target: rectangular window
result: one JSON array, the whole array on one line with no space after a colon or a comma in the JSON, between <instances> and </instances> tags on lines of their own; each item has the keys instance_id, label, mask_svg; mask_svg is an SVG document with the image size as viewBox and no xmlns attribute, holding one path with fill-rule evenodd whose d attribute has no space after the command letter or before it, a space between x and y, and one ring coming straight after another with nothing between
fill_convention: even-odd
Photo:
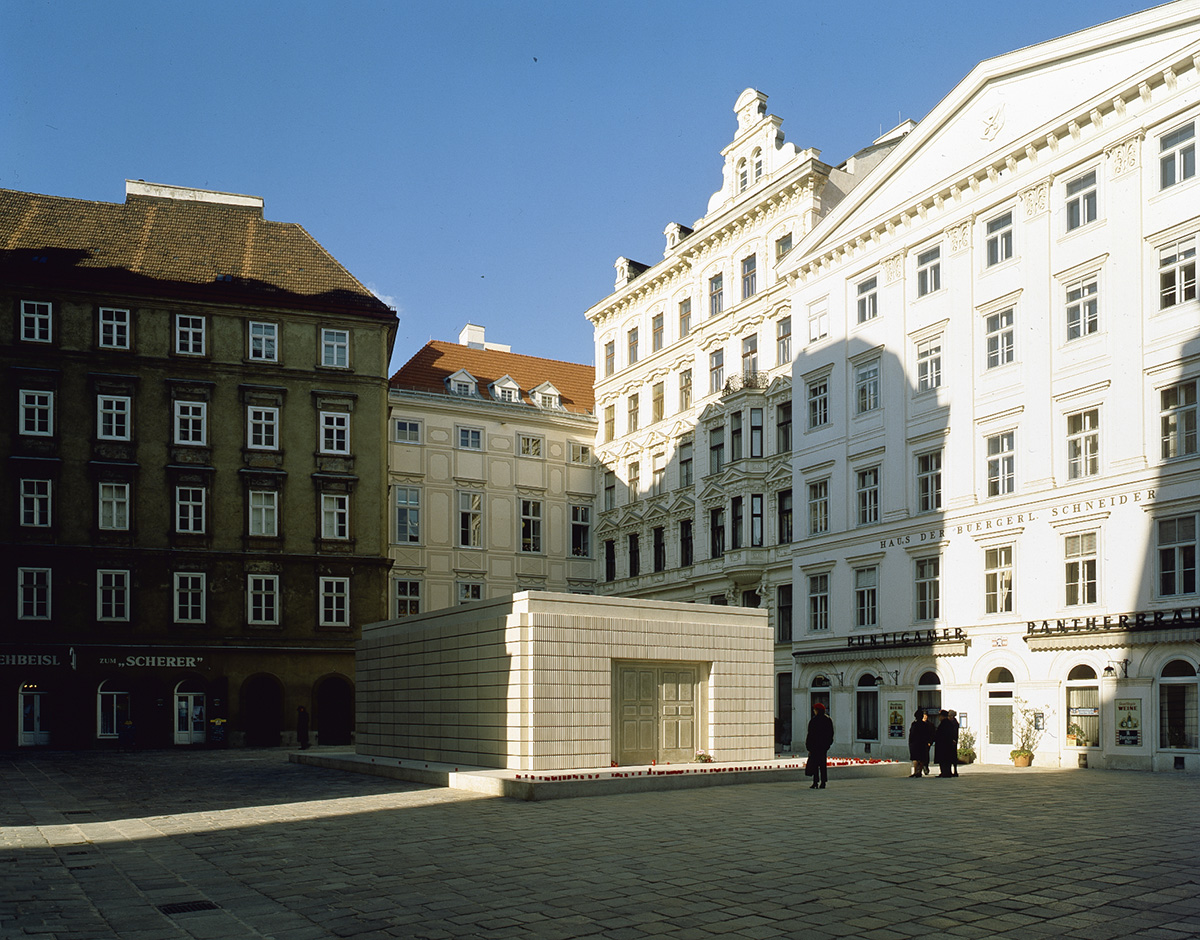
<instances>
[{"instance_id":1,"label":"rectangular window","mask_svg":"<svg viewBox=\"0 0 1200 940\"><path fill-rule=\"evenodd\" d=\"M349 626L349 579L323 577L319 579L320 609L320 618L319 625L324 626Z\"/></svg>"},{"instance_id":2,"label":"rectangular window","mask_svg":"<svg viewBox=\"0 0 1200 940\"><path fill-rule=\"evenodd\" d=\"M201 487L176 487L176 524L175 531L179 533L188 533L203 534L206 529L206 490Z\"/></svg>"},{"instance_id":3,"label":"rectangular window","mask_svg":"<svg viewBox=\"0 0 1200 940\"><path fill-rule=\"evenodd\" d=\"M741 263L742 287L742 300L747 299L753 296L756 292L756 254L743 259Z\"/></svg>"},{"instance_id":4,"label":"rectangular window","mask_svg":"<svg viewBox=\"0 0 1200 940\"><path fill-rule=\"evenodd\" d=\"M606 471L604 477L604 511L615 509L616 474L612 471Z\"/></svg>"},{"instance_id":5,"label":"rectangular window","mask_svg":"<svg viewBox=\"0 0 1200 940\"><path fill-rule=\"evenodd\" d=\"M17 568L17 617L22 620L49 620L51 615L51 568Z\"/></svg>"},{"instance_id":6,"label":"rectangular window","mask_svg":"<svg viewBox=\"0 0 1200 940\"><path fill-rule=\"evenodd\" d=\"M665 550L665 531L663 527L659 526L652 529L653 549L653 571L660 572L664 571L666 567Z\"/></svg>"},{"instance_id":7,"label":"rectangular window","mask_svg":"<svg viewBox=\"0 0 1200 940\"><path fill-rule=\"evenodd\" d=\"M721 508L712 508L710 512L710 557L714 559L723 557L725 550L725 510Z\"/></svg>"},{"instance_id":8,"label":"rectangular window","mask_svg":"<svg viewBox=\"0 0 1200 940\"><path fill-rule=\"evenodd\" d=\"M685 411L691 408L692 404L692 369L687 369L680 372L679 385L679 411Z\"/></svg>"},{"instance_id":9,"label":"rectangular window","mask_svg":"<svg viewBox=\"0 0 1200 940\"><path fill-rule=\"evenodd\" d=\"M98 344L101 348L114 349L129 349L131 336L130 321L130 311L126 309L121 309L101 307L99 311L99 331Z\"/></svg>"},{"instance_id":10,"label":"rectangular window","mask_svg":"<svg viewBox=\"0 0 1200 940\"><path fill-rule=\"evenodd\" d=\"M857 322L861 324L878 317L878 300L877 296L878 282L877 276L873 276L858 283L856 287L857 301Z\"/></svg>"},{"instance_id":11,"label":"rectangular window","mask_svg":"<svg viewBox=\"0 0 1200 940\"><path fill-rule=\"evenodd\" d=\"M414 420L402 419L396 419L393 423L393 440L402 443L409 443L420 444L420 431L421 427L420 422Z\"/></svg>"},{"instance_id":12,"label":"rectangular window","mask_svg":"<svg viewBox=\"0 0 1200 940\"><path fill-rule=\"evenodd\" d=\"M930 512L940 510L942 505L942 450L917 455L917 494L918 512Z\"/></svg>"},{"instance_id":13,"label":"rectangular window","mask_svg":"<svg viewBox=\"0 0 1200 940\"><path fill-rule=\"evenodd\" d=\"M609 442L613 440L615 436L615 405L610 405L605 406L604 417L604 442Z\"/></svg>"},{"instance_id":14,"label":"rectangular window","mask_svg":"<svg viewBox=\"0 0 1200 940\"><path fill-rule=\"evenodd\" d=\"M776 240L775 244L776 252L776 259L778 260L782 258L790 252L793 246L793 238L790 232Z\"/></svg>"},{"instance_id":15,"label":"rectangular window","mask_svg":"<svg viewBox=\"0 0 1200 940\"><path fill-rule=\"evenodd\" d=\"M543 454L543 438L528 435L518 434L518 454L523 457L538 459L542 458Z\"/></svg>"},{"instance_id":16,"label":"rectangular window","mask_svg":"<svg viewBox=\"0 0 1200 940\"><path fill-rule=\"evenodd\" d=\"M828 379L821 379L808 384L807 389L808 411L808 428L812 429L824 426L829 423L829 394Z\"/></svg>"},{"instance_id":17,"label":"rectangular window","mask_svg":"<svg viewBox=\"0 0 1200 940\"><path fill-rule=\"evenodd\" d=\"M691 298L686 298L679 303L679 337L682 338L688 336L691 330Z\"/></svg>"},{"instance_id":18,"label":"rectangular window","mask_svg":"<svg viewBox=\"0 0 1200 940\"><path fill-rule=\"evenodd\" d=\"M250 321L248 325L249 337L249 359L257 361L274 362L278 361L277 333L278 327L273 323Z\"/></svg>"},{"instance_id":19,"label":"rectangular window","mask_svg":"<svg viewBox=\"0 0 1200 940\"><path fill-rule=\"evenodd\" d=\"M340 540L349 538L349 496L345 494L321 494L321 536L325 539L336 539Z\"/></svg>"},{"instance_id":20,"label":"rectangular window","mask_svg":"<svg viewBox=\"0 0 1200 940\"><path fill-rule=\"evenodd\" d=\"M652 472L651 494L655 496L660 495L664 492L665 486L666 463L665 454L661 452L653 455Z\"/></svg>"},{"instance_id":21,"label":"rectangular window","mask_svg":"<svg viewBox=\"0 0 1200 940\"><path fill-rule=\"evenodd\" d=\"M592 450L590 445L579 443L572 440L569 444L570 447L569 454L570 463L578 465L587 466L591 465Z\"/></svg>"},{"instance_id":22,"label":"rectangular window","mask_svg":"<svg viewBox=\"0 0 1200 940\"><path fill-rule=\"evenodd\" d=\"M792 359L792 324L791 317L785 317L777 322L777 365L791 364Z\"/></svg>"},{"instance_id":23,"label":"rectangular window","mask_svg":"<svg viewBox=\"0 0 1200 940\"><path fill-rule=\"evenodd\" d=\"M792 449L792 406L790 402L783 402L776 406L776 439L775 454L789 454Z\"/></svg>"},{"instance_id":24,"label":"rectangular window","mask_svg":"<svg viewBox=\"0 0 1200 940\"><path fill-rule=\"evenodd\" d=\"M743 455L743 420L741 411L735 411L730 416L730 459L734 461L740 460Z\"/></svg>"},{"instance_id":25,"label":"rectangular window","mask_svg":"<svg viewBox=\"0 0 1200 940\"><path fill-rule=\"evenodd\" d=\"M1095 274L1067 286L1067 342L1096 333L1098 329L1098 282Z\"/></svg>"},{"instance_id":26,"label":"rectangular window","mask_svg":"<svg viewBox=\"0 0 1200 940\"><path fill-rule=\"evenodd\" d=\"M206 619L206 573L194 572L177 572L173 574L174 623L204 623Z\"/></svg>"},{"instance_id":27,"label":"rectangular window","mask_svg":"<svg viewBox=\"0 0 1200 940\"><path fill-rule=\"evenodd\" d=\"M855 569L854 575L855 585L855 602L856 618L855 623L857 628L872 628L878 626L878 568L873 566Z\"/></svg>"},{"instance_id":28,"label":"rectangular window","mask_svg":"<svg viewBox=\"0 0 1200 940\"><path fill-rule=\"evenodd\" d=\"M1072 231L1097 219L1097 175L1094 169L1066 183L1066 194L1067 230Z\"/></svg>"},{"instance_id":29,"label":"rectangular window","mask_svg":"<svg viewBox=\"0 0 1200 940\"><path fill-rule=\"evenodd\" d=\"M201 356L205 354L205 321L204 317L177 315L176 319L175 340L175 353L182 355L196 355Z\"/></svg>"},{"instance_id":30,"label":"rectangular window","mask_svg":"<svg viewBox=\"0 0 1200 940\"><path fill-rule=\"evenodd\" d=\"M420 491L418 487L395 486L395 540L397 544L417 544L420 540Z\"/></svg>"},{"instance_id":31,"label":"rectangular window","mask_svg":"<svg viewBox=\"0 0 1200 940\"><path fill-rule=\"evenodd\" d=\"M639 427L639 414L640 398L638 393L633 393L628 396L627 403L627 433L632 433L637 431Z\"/></svg>"},{"instance_id":32,"label":"rectangular window","mask_svg":"<svg viewBox=\"0 0 1200 940\"><path fill-rule=\"evenodd\" d=\"M279 409L274 407L247 406L247 421L248 427L247 448L261 450L277 450L279 445Z\"/></svg>"},{"instance_id":33,"label":"rectangular window","mask_svg":"<svg viewBox=\"0 0 1200 940\"><path fill-rule=\"evenodd\" d=\"M347 368L349 364L349 332L345 330L333 329L322 329L321 334L322 353L321 364L327 367Z\"/></svg>"},{"instance_id":34,"label":"rectangular window","mask_svg":"<svg viewBox=\"0 0 1200 940\"><path fill-rule=\"evenodd\" d=\"M542 549L542 504L540 500L521 499L520 503L521 507L521 534L520 541L521 551L527 553L540 553Z\"/></svg>"},{"instance_id":35,"label":"rectangular window","mask_svg":"<svg viewBox=\"0 0 1200 940\"><path fill-rule=\"evenodd\" d=\"M640 461L632 461L628 464L627 475L627 503L632 503L638 500L640 493Z\"/></svg>"},{"instance_id":36,"label":"rectangular window","mask_svg":"<svg viewBox=\"0 0 1200 940\"><path fill-rule=\"evenodd\" d=\"M749 336L742 339L742 375L747 378L758 371L758 357L757 334Z\"/></svg>"},{"instance_id":37,"label":"rectangular window","mask_svg":"<svg viewBox=\"0 0 1200 940\"><path fill-rule=\"evenodd\" d=\"M720 392L723 388L725 382L724 371L723 350L719 349L710 353L709 359L710 365L710 394L715 394Z\"/></svg>"},{"instance_id":38,"label":"rectangular window","mask_svg":"<svg viewBox=\"0 0 1200 940\"><path fill-rule=\"evenodd\" d=\"M762 494L751 494L750 501L750 538L749 543L751 547L761 547L764 543L764 503Z\"/></svg>"},{"instance_id":39,"label":"rectangular window","mask_svg":"<svg viewBox=\"0 0 1200 940\"><path fill-rule=\"evenodd\" d=\"M460 427L458 430L458 449L479 451L483 449L482 442L482 430L477 428Z\"/></svg>"},{"instance_id":40,"label":"rectangular window","mask_svg":"<svg viewBox=\"0 0 1200 940\"><path fill-rule=\"evenodd\" d=\"M1067 459L1068 479L1077 479L1099 475L1099 413L1098 408L1067 415Z\"/></svg>"},{"instance_id":41,"label":"rectangular window","mask_svg":"<svg viewBox=\"0 0 1200 940\"><path fill-rule=\"evenodd\" d=\"M1097 599L1097 533L1093 531L1065 536L1065 558L1066 606L1072 606L1095 604Z\"/></svg>"},{"instance_id":42,"label":"rectangular window","mask_svg":"<svg viewBox=\"0 0 1200 940\"><path fill-rule=\"evenodd\" d=\"M827 301L823 300L808 307L809 342L818 340L827 336L829 332L829 321Z\"/></svg>"},{"instance_id":43,"label":"rectangular window","mask_svg":"<svg viewBox=\"0 0 1200 940\"><path fill-rule=\"evenodd\" d=\"M481 600L482 598L483 585L479 582L457 582L457 596L459 605Z\"/></svg>"},{"instance_id":44,"label":"rectangular window","mask_svg":"<svg viewBox=\"0 0 1200 940\"><path fill-rule=\"evenodd\" d=\"M207 444L206 421L207 402L178 401L174 403L174 444L202 446Z\"/></svg>"},{"instance_id":45,"label":"rectangular window","mask_svg":"<svg viewBox=\"0 0 1200 940\"><path fill-rule=\"evenodd\" d=\"M19 390L20 410L20 434L26 436L54 436L54 391Z\"/></svg>"},{"instance_id":46,"label":"rectangular window","mask_svg":"<svg viewBox=\"0 0 1200 940\"><path fill-rule=\"evenodd\" d=\"M1014 308L1008 309L985 317L986 329L987 369L991 369L1014 362L1015 353Z\"/></svg>"},{"instance_id":47,"label":"rectangular window","mask_svg":"<svg viewBox=\"0 0 1200 940\"><path fill-rule=\"evenodd\" d=\"M130 483L99 483L98 528L102 530L127 530L129 526Z\"/></svg>"},{"instance_id":48,"label":"rectangular window","mask_svg":"<svg viewBox=\"0 0 1200 940\"><path fill-rule=\"evenodd\" d=\"M21 339L26 342L48 343L52 342L52 308L50 303L29 301L21 301Z\"/></svg>"},{"instance_id":49,"label":"rectangular window","mask_svg":"<svg viewBox=\"0 0 1200 940\"><path fill-rule=\"evenodd\" d=\"M829 531L829 480L820 480L808 484L808 530L810 535L818 535Z\"/></svg>"},{"instance_id":50,"label":"rectangular window","mask_svg":"<svg viewBox=\"0 0 1200 940\"><path fill-rule=\"evenodd\" d=\"M591 529L591 507L586 505L571 505L571 552L573 557L586 558L591 557L590 545Z\"/></svg>"},{"instance_id":51,"label":"rectangular window","mask_svg":"<svg viewBox=\"0 0 1200 940\"><path fill-rule=\"evenodd\" d=\"M249 624L264 625L272 625L279 623L279 596L278 585L279 579L277 575L262 575L252 574L247 577L247 616Z\"/></svg>"},{"instance_id":52,"label":"rectangular window","mask_svg":"<svg viewBox=\"0 0 1200 940\"><path fill-rule=\"evenodd\" d=\"M683 487L692 486L694 482L693 445L692 441L681 442L678 449L679 463L679 485Z\"/></svg>"},{"instance_id":53,"label":"rectangular window","mask_svg":"<svg viewBox=\"0 0 1200 940\"><path fill-rule=\"evenodd\" d=\"M985 611L990 614L1011 612L1013 608L1012 597L1013 579L1012 546L1001 546L985 550Z\"/></svg>"},{"instance_id":54,"label":"rectangular window","mask_svg":"<svg viewBox=\"0 0 1200 940\"><path fill-rule=\"evenodd\" d=\"M665 385L662 381L654 384L652 388L652 422L657 422L662 420L664 416L665 400Z\"/></svg>"},{"instance_id":55,"label":"rectangular window","mask_svg":"<svg viewBox=\"0 0 1200 940\"><path fill-rule=\"evenodd\" d=\"M922 297L937 291L941 288L940 266L940 245L921 253L917 257L917 297Z\"/></svg>"},{"instance_id":56,"label":"rectangular window","mask_svg":"<svg viewBox=\"0 0 1200 940\"><path fill-rule=\"evenodd\" d=\"M989 498L1011 494L1015 491L1015 432L1011 430L987 437L987 492Z\"/></svg>"},{"instance_id":57,"label":"rectangular window","mask_svg":"<svg viewBox=\"0 0 1200 940\"><path fill-rule=\"evenodd\" d=\"M854 367L856 414L864 414L879 408L881 403L880 392L880 359L873 359L859 364Z\"/></svg>"},{"instance_id":58,"label":"rectangular window","mask_svg":"<svg viewBox=\"0 0 1200 940\"><path fill-rule=\"evenodd\" d=\"M350 454L349 433L350 417L348 413L340 412L320 412L321 434L321 452L329 454Z\"/></svg>"},{"instance_id":59,"label":"rectangular window","mask_svg":"<svg viewBox=\"0 0 1200 940\"><path fill-rule=\"evenodd\" d=\"M991 267L1009 259L1013 256L1013 215L1010 211L986 223L986 244L987 266Z\"/></svg>"},{"instance_id":60,"label":"rectangular window","mask_svg":"<svg viewBox=\"0 0 1200 940\"><path fill-rule=\"evenodd\" d=\"M1158 559L1159 593L1161 597L1173 597L1196 594L1197 516L1192 513L1156 521Z\"/></svg>"},{"instance_id":61,"label":"rectangular window","mask_svg":"<svg viewBox=\"0 0 1200 940\"><path fill-rule=\"evenodd\" d=\"M927 391L940 387L942 383L942 338L939 336L921 341L917 345L918 391Z\"/></svg>"},{"instance_id":62,"label":"rectangular window","mask_svg":"<svg viewBox=\"0 0 1200 940\"><path fill-rule=\"evenodd\" d=\"M857 471L856 478L857 525L863 525L873 524L879 522L880 470L877 466Z\"/></svg>"},{"instance_id":63,"label":"rectangular window","mask_svg":"<svg viewBox=\"0 0 1200 940\"><path fill-rule=\"evenodd\" d=\"M1160 138L1160 188L1164 189L1195 176L1195 122L1189 123L1173 130Z\"/></svg>"},{"instance_id":64,"label":"rectangular window","mask_svg":"<svg viewBox=\"0 0 1200 940\"><path fill-rule=\"evenodd\" d=\"M459 538L458 543L460 547L475 548L482 548L482 493L461 491L458 494L459 524Z\"/></svg>"},{"instance_id":65,"label":"rectangular window","mask_svg":"<svg viewBox=\"0 0 1200 940\"><path fill-rule=\"evenodd\" d=\"M921 558L915 561L916 577L916 621L932 621L940 618L940 557Z\"/></svg>"},{"instance_id":66,"label":"rectangular window","mask_svg":"<svg viewBox=\"0 0 1200 940\"><path fill-rule=\"evenodd\" d=\"M682 519L679 524L680 546L680 566L687 567L693 565L694 561L693 524L692 519Z\"/></svg>"},{"instance_id":67,"label":"rectangular window","mask_svg":"<svg viewBox=\"0 0 1200 940\"><path fill-rule=\"evenodd\" d=\"M131 427L130 423L131 401L130 397L100 395L97 399L97 438L101 440L113 440L128 441L131 437Z\"/></svg>"},{"instance_id":68,"label":"rectangular window","mask_svg":"<svg viewBox=\"0 0 1200 940\"><path fill-rule=\"evenodd\" d=\"M605 344L604 349L605 376L611 376L615 370L615 342L610 341Z\"/></svg>"},{"instance_id":69,"label":"rectangular window","mask_svg":"<svg viewBox=\"0 0 1200 940\"><path fill-rule=\"evenodd\" d=\"M638 330L636 327L628 331L627 336L628 364L633 366L638 360L638 349L639 337Z\"/></svg>"},{"instance_id":70,"label":"rectangular window","mask_svg":"<svg viewBox=\"0 0 1200 940\"><path fill-rule=\"evenodd\" d=\"M829 628L829 577L827 573L808 576L809 616L809 630L816 632L827 632Z\"/></svg>"},{"instance_id":71,"label":"rectangular window","mask_svg":"<svg viewBox=\"0 0 1200 940\"><path fill-rule=\"evenodd\" d=\"M256 537L277 537L279 533L278 520L278 492L271 490L251 490L248 494L248 509L249 513L248 528L248 535Z\"/></svg>"},{"instance_id":72,"label":"rectangular window","mask_svg":"<svg viewBox=\"0 0 1200 940\"><path fill-rule=\"evenodd\" d=\"M96 598L96 618L101 621L129 621L129 570L101 569L97 571Z\"/></svg>"},{"instance_id":73,"label":"rectangular window","mask_svg":"<svg viewBox=\"0 0 1200 940\"><path fill-rule=\"evenodd\" d=\"M750 408L750 421L749 454L751 458L759 458L764 456L763 409L759 408Z\"/></svg>"},{"instance_id":74,"label":"rectangular window","mask_svg":"<svg viewBox=\"0 0 1200 940\"><path fill-rule=\"evenodd\" d=\"M867 741L879 741L879 691L875 688L857 688L855 694L856 736L856 740Z\"/></svg>"},{"instance_id":75,"label":"rectangular window","mask_svg":"<svg viewBox=\"0 0 1200 940\"><path fill-rule=\"evenodd\" d=\"M1160 424L1163 460L1197 454L1197 382L1193 380L1175 385L1161 390Z\"/></svg>"},{"instance_id":76,"label":"rectangular window","mask_svg":"<svg viewBox=\"0 0 1200 940\"><path fill-rule=\"evenodd\" d=\"M661 312L652 317L652 350L657 351L662 349L664 344L664 316Z\"/></svg>"},{"instance_id":77,"label":"rectangular window","mask_svg":"<svg viewBox=\"0 0 1200 940\"><path fill-rule=\"evenodd\" d=\"M629 573L629 577L637 577L640 573L640 542L638 533L630 533L627 538Z\"/></svg>"},{"instance_id":78,"label":"rectangular window","mask_svg":"<svg viewBox=\"0 0 1200 940\"><path fill-rule=\"evenodd\" d=\"M723 309L723 278L721 273L710 278L709 283L710 317L714 317L722 313Z\"/></svg>"},{"instance_id":79,"label":"rectangular window","mask_svg":"<svg viewBox=\"0 0 1200 940\"><path fill-rule=\"evenodd\" d=\"M724 463L724 427L720 426L709 430L710 457L709 462L709 474L715 474L722 471Z\"/></svg>"},{"instance_id":80,"label":"rectangular window","mask_svg":"<svg viewBox=\"0 0 1200 940\"><path fill-rule=\"evenodd\" d=\"M793 639L793 587L790 583L777 586L776 597L776 643L791 643ZM790 674L788 674L789 685L790 687Z\"/></svg>"},{"instance_id":81,"label":"rectangular window","mask_svg":"<svg viewBox=\"0 0 1200 940\"><path fill-rule=\"evenodd\" d=\"M744 548L744 498L740 496L732 497L731 503L730 524L730 545L733 550Z\"/></svg>"},{"instance_id":82,"label":"rectangular window","mask_svg":"<svg viewBox=\"0 0 1200 940\"><path fill-rule=\"evenodd\" d=\"M395 618L399 619L420 613L420 591L421 585L419 581L397 579L393 582Z\"/></svg>"},{"instance_id":83,"label":"rectangular window","mask_svg":"<svg viewBox=\"0 0 1200 940\"><path fill-rule=\"evenodd\" d=\"M20 483L21 517L20 525L28 527L50 527L52 518L51 505L51 481L44 479L22 479Z\"/></svg>"},{"instance_id":84,"label":"rectangular window","mask_svg":"<svg viewBox=\"0 0 1200 940\"><path fill-rule=\"evenodd\" d=\"M1192 235L1160 249L1160 310L1196 299L1196 236Z\"/></svg>"}]
</instances>

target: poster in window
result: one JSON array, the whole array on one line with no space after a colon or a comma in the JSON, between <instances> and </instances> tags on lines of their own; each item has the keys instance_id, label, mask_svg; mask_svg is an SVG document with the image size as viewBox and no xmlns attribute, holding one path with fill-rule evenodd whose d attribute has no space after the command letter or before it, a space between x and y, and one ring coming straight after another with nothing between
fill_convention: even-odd
<instances>
[{"instance_id":1,"label":"poster in window","mask_svg":"<svg viewBox=\"0 0 1200 940\"><path fill-rule=\"evenodd\" d=\"M1115 709L1117 730L1116 745L1121 746L1140 746L1141 712L1141 699L1116 699L1114 703Z\"/></svg>"},{"instance_id":2,"label":"poster in window","mask_svg":"<svg viewBox=\"0 0 1200 940\"><path fill-rule=\"evenodd\" d=\"M889 738L899 738L903 739L905 736L904 717L904 701L888 701L888 734Z\"/></svg>"}]
</instances>

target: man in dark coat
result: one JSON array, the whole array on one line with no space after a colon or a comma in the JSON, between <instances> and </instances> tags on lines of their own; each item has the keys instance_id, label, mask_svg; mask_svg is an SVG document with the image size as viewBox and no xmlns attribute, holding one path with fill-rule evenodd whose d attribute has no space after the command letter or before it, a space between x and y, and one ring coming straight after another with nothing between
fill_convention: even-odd
<instances>
[{"instance_id":1,"label":"man in dark coat","mask_svg":"<svg viewBox=\"0 0 1200 940\"><path fill-rule=\"evenodd\" d=\"M808 755L805 771L810 774L813 780L811 788L825 788L827 780L827 755L834 738L833 723L826 713L826 706L818 701L813 708L813 715L808 725L805 744Z\"/></svg>"},{"instance_id":2,"label":"man in dark coat","mask_svg":"<svg viewBox=\"0 0 1200 940\"><path fill-rule=\"evenodd\" d=\"M935 733L934 757L939 766L939 777L948 778L954 776L954 767L957 745L957 730L956 723L950 716L948 711L943 709L939 713L939 721Z\"/></svg>"},{"instance_id":3,"label":"man in dark coat","mask_svg":"<svg viewBox=\"0 0 1200 940\"><path fill-rule=\"evenodd\" d=\"M934 741L934 730L924 709L918 709L909 730L908 741L910 755L913 765L913 771L909 776L913 778L919 778L923 773L928 775L929 750Z\"/></svg>"},{"instance_id":4,"label":"man in dark coat","mask_svg":"<svg viewBox=\"0 0 1200 940\"><path fill-rule=\"evenodd\" d=\"M957 719L957 712L954 710L949 710L948 715L948 720L953 729L954 749L953 761L951 769L953 778L959 776L957 768L959 763L958 756L958 750L959 734L961 726Z\"/></svg>"}]
</instances>

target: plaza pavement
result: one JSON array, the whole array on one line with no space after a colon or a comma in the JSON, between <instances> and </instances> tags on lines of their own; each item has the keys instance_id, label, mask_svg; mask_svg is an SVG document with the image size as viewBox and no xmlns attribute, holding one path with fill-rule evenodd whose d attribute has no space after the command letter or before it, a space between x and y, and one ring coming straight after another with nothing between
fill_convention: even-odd
<instances>
[{"instance_id":1,"label":"plaza pavement","mask_svg":"<svg viewBox=\"0 0 1200 940\"><path fill-rule=\"evenodd\" d=\"M1200 779L1182 774L967 767L959 780L831 776L827 791L811 791L798 773L795 780L525 802L289 762L285 749L122 753L5 753L0 760L0 936L72 940L399 938L678 940L859 937L880 940L924 936L1034 938L1187 938L1200 936Z\"/></svg>"}]
</instances>

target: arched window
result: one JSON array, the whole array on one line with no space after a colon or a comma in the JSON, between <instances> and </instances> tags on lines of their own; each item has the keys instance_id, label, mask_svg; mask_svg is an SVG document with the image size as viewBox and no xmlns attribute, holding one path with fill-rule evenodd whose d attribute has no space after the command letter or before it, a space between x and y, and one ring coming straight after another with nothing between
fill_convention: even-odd
<instances>
[{"instance_id":1,"label":"arched window","mask_svg":"<svg viewBox=\"0 0 1200 940\"><path fill-rule=\"evenodd\" d=\"M1195 666L1181 658L1168 662L1163 668L1160 675L1160 747L1175 749L1193 749L1198 746L1197 725L1197 672Z\"/></svg>"},{"instance_id":2,"label":"arched window","mask_svg":"<svg viewBox=\"0 0 1200 940\"><path fill-rule=\"evenodd\" d=\"M812 680L809 693L810 703L809 715L818 703L825 705L827 714L831 713L831 698L830 691L831 683L829 677L818 673Z\"/></svg>"},{"instance_id":3,"label":"arched window","mask_svg":"<svg viewBox=\"0 0 1200 940\"><path fill-rule=\"evenodd\" d=\"M937 715L942 706L940 683L940 678L935 671L925 671L919 678L917 690L917 706L927 711L932 715Z\"/></svg>"},{"instance_id":4,"label":"arched window","mask_svg":"<svg viewBox=\"0 0 1200 940\"><path fill-rule=\"evenodd\" d=\"M743 158L738 161L737 166L738 192L743 192L747 189L749 184L748 167L746 159Z\"/></svg>"},{"instance_id":5,"label":"arched window","mask_svg":"<svg viewBox=\"0 0 1200 940\"><path fill-rule=\"evenodd\" d=\"M104 680L97 689L97 738L116 738L129 716L129 693L111 680Z\"/></svg>"},{"instance_id":6,"label":"arched window","mask_svg":"<svg viewBox=\"0 0 1200 940\"><path fill-rule=\"evenodd\" d=\"M866 673L858 680L856 694L856 739L864 741L877 741L879 737L879 695L877 689L877 679L874 674Z\"/></svg>"},{"instance_id":7,"label":"arched window","mask_svg":"<svg viewBox=\"0 0 1200 940\"><path fill-rule=\"evenodd\" d=\"M1015 680L1010 670L1004 667L995 667L988 673L987 682L992 688L988 688L988 709L987 718L988 744L1009 747L1013 744L1013 706L1014 692L1012 688L994 687L1014 684Z\"/></svg>"},{"instance_id":8,"label":"arched window","mask_svg":"<svg viewBox=\"0 0 1200 940\"><path fill-rule=\"evenodd\" d=\"M1015 681L1012 672L1004 667L996 667L989 672L987 679L988 684L1005 683L1012 683Z\"/></svg>"},{"instance_id":9,"label":"arched window","mask_svg":"<svg viewBox=\"0 0 1200 940\"><path fill-rule=\"evenodd\" d=\"M1099 688L1096 683L1097 674L1094 668L1085 664L1078 664L1068 672L1067 683L1066 746L1093 747L1099 746L1100 730Z\"/></svg>"},{"instance_id":10,"label":"arched window","mask_svg":"<svg viewBox=\"0 0 1200 940\"><path fill-rule=\"evenodd\" d=\"M763 158L761 149L755 149L752 155L753 171L754 175L753 177L755 182L762 178L763 172Z\"/></svg>"}]
</instances>

